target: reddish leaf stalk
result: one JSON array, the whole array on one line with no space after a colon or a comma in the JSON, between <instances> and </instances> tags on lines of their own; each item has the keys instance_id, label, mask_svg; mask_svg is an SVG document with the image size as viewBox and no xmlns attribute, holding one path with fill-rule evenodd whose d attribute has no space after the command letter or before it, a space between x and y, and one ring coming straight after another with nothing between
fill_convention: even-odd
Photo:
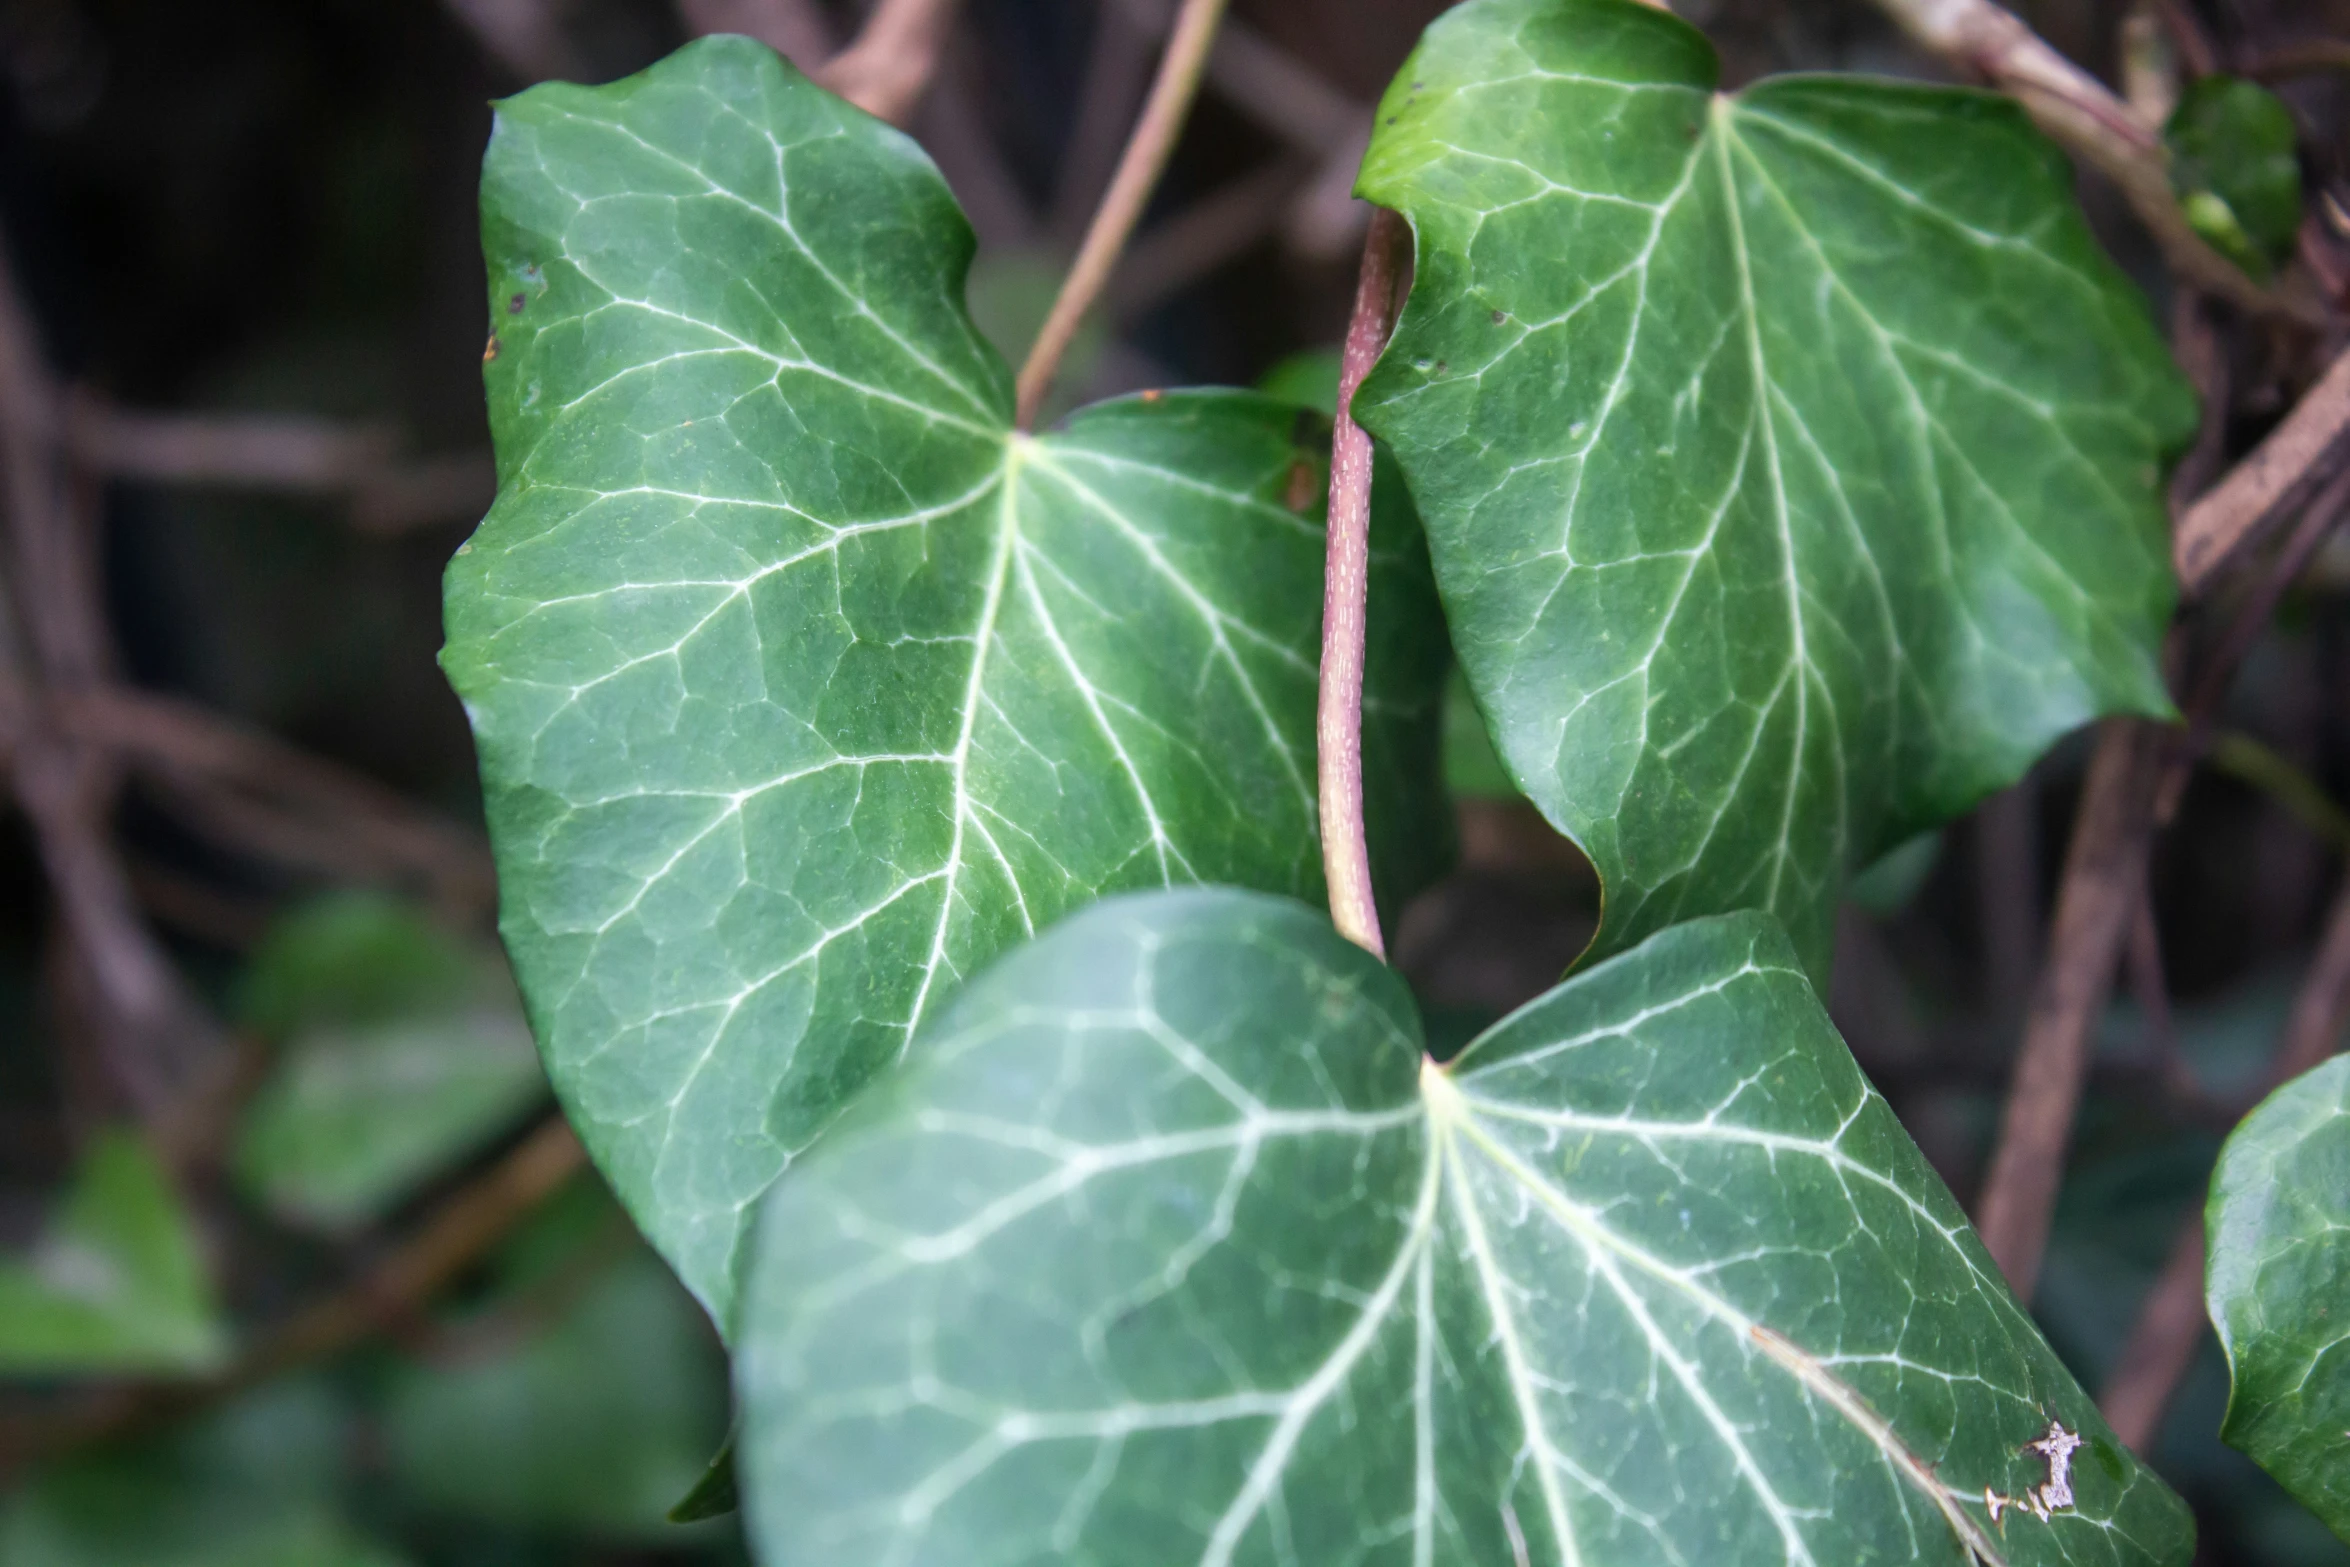
<instances>
[{"instance_id":1,"label":"reddish leaf stalk","mask_svg":"<svg viewBox=\"0 0 2350 1567\"><path fill-rule=\"evenodd\" d=\"M1351 399L1387 344L1408 285L1411 236L1399 214L1381 208L1370 224L1343 354L1334 435L1328 510L1324 621L1317 726L1319 803L1322 848L1333 922L1342 934L1378 957L1385 954L1371 878L1364 813L1361 724L1367 634L1368 546L1373 457L1370 439L1352 419Z\"/></svg>"},{"instance_id":2,"label":"reddish leaf stalk","mask_svg":"<svg viewBox=\"0 0 2350 1567\"><path fill-rule=\"evenodd\" d=\"M1148 98L1108 189L1050 312L1017 377L1016 422L1022 431L1032 428L1060 362L1089 309L1102 292L1157 183L1196 96L1227 0L1184 0Z\"/></svg>"}]
</instances>

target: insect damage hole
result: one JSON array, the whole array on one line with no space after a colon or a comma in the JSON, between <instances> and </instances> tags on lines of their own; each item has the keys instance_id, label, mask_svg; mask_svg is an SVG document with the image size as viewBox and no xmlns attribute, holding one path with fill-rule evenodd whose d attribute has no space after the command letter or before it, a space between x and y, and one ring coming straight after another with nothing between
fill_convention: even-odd
<instances>
[{"instance_id":1,"label":"insect damage hole","mask_svg":"<svg viewBox=\"0 0 2350 1567\"><path fill-rule=\"evenodd\" d=\"M2047 1431L2022 1447L2021 1452L2039 1455L2047 1466L2047 1478L2041 1485L2027 1488L2021 1496L2009 1497L1985 1488L1984 1500L1993 1524L1999 1523L2005 1510L2012 1507L2031 1512L2044 1522L2055 1512L2072 1508L2076 1500L2071 1480L2073 1456L2084 1444L2084 1439L2052 1418Z\"/></svg>"}]
</instances>

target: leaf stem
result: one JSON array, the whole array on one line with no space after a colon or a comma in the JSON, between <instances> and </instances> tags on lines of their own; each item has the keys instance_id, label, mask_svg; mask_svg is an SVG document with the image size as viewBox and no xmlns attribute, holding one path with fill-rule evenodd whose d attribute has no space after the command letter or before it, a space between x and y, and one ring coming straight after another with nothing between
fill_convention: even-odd
<instances>
[{"instance_id":1,"label":"leaf stem","mask_svg":"<svg viewBox=\"0 0 2350 1567\"><path fill-rule=\"evenodd\" d=\"M1374 216L1368 231L1350 323L1344 346L1334 435L1328 508L1324 619L1317 725L1319 809L1323 855L1332 920L1341 934L1382 959L1385 953L1371 881L1364 813L1361 738L1361 716L1367 636L1368 544L1373 457L1370 439L1351 418L1352 397L1388 342L1409 280L1410 234L1399 214L1381 208Z\"/></svg>"},{"instance_id":2,"label":"leaf stem","mask_svg":"<svg viewBox=\"0 0 2350 1567\"><path fill-rule=\"evenodd\" d=\"M1031 428L1061 360L1087 312L1101 293L1162 172L1200 84L1226 0L1184 0L1145 106L1054 305L1018 374L1016 423L1023 431Z\"/></svg>"}]
</instances>

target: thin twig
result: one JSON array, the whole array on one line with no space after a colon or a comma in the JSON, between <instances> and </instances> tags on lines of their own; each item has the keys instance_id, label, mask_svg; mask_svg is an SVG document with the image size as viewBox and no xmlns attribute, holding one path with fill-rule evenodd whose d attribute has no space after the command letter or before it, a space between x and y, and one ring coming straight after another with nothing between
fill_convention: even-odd
<instances>
[{"instance_id":1,"label":"thin twig","mask_svg":"<svg viewBox=\"0 0 2350 1567\"><path fill-rule=\"evenodd\" d=\"M2350 351L2344 351L2268 438L2189 508L2179 522L2174 541L2174 560L2184 593L2197 596L2225 564L2265 532L2269 526L2307 500L2350 461Z\"/></svg>"},{"instance_id":2,"label":"thin twig","mask_svg":"<svg viewBox=\"0 0 2350 1567\"><path fill-rule=\"evenodd\" d=\"M883 0L854 43L826 63L817 80L863 110L893 124L904 125L921 99L935 73L960 0Z\"/></svg>"},{"instance_id":3,"label":"thin twig","mask_svg":"<svg viewBox=\"0 0 2350 1567\"><path fill-rule=\"evenodd\" d=\"M1149 96L1107 192L1048 317L1018 374L1016 423L1023 430L1032 427L1062 357L1096 298L1100 295L1161 174L1197 92L1203 69L1227 0L1185 0Z\"/></svg>"},{"instance_id":4,"label":"thin twig","mask_svg":"<svg viewBox=\"0 0 2350 1567\"><path fill-rule=\"evenodd\" d=\"M2183 278L2250 311L2270 315L2286 312L2286 303L2260 287L2198 235L2185 218L2172 187L2166 150L2160 137L2111 92L2044 42L2021 20L1991 0L1878 0L1878 5L1923 44L1964 71L1978 75L2018 101L2047 135L2113 180Z\"/></svg>"},{"instance_id":5,"label":"thin twig","mask_svg":"<svg viewBox=\"0 0 2350 1567\"><path fill-rule=\"evenodd\" d=\"M2350 814L2304 771L2273 748L2245 733L2225 731L2213 734L2206 756L2213 769L2265 794L2295 820L2337 852L2350 851Z\"/></svg>"},{"instance_id":6,"label":"thin twig","mask_svg":"<svg viewBox=\"0 0 2350 1567\"><path fill-rule=\"evenodd\" d=\"M2350 39L2317 39L2268 49L2243 63L2242 74L2257 80L2278 80L2322 72L2350 72Z\"/></svg>"},{"instance_id":7,"label":"thin twig","mask_svg":"<svg viewBox=\"0 0 2350 1567\"><path fill-rule=\"evenodd\" d=\"M2100 1398L2101 1411L2126 1444L2143 1454L2158 1435L2162 1416L2207 1327L2204 1305L2205 1224L2200 1203L2182 1220L2166 1265L2144 1302L2114 1372ZM2315 1067L2336 1051L2350 1002L2350 880L2346 880L2330 913L2316 953L2300 988L2277 1049L2249 1103L2256 1104L2276 1087Z\"/></svg>"},{"instance_id":8,"label":"thin twig","mask_svg":"<svg viewBox=\"0 0 2350 1567\"><path fill-rule=\"evenodd\" d=\"M1361 726L1367 632L1368 544L1373 468L1371 439L1351 418L1352 398L1384 350L1408 287L1412 237L1401 216L1384 208L1375 215L1366 243L1342 359L1327 513L1327 564L1317 726L1320 833L1332 919L1340 933L1377 956L1385 957L1368 856L1362 771Z\"/></svg>"},{"instance_id":9,"label":"thin twig","mask_svg":"<svg viewBox=\"0 0 2350 1567\"><path fill-rule=\"evenodd\" d=\"M399 1247L352 1285L300 1311L260 1340L217 1377L190 1384L140 1384L118 1389L54 1422L0 1433L0 1469L155 1428L298 1368L330 1359L419 1310L570 1180L585 1164L584 1150L560 1115L551 1115L496 1163L445 1201Z\"/></svg>"},{"instance_id":10,"label":"thin twig","mask_svg":"<svg viewBox=\"0 0 2350 1567\"><path fill-rule=\"evenodd\" d=\"M2142 720L2118 717L2105 722L2092 760L2068 853L2046 960L2033 989L2022 1041L1989 1173L1977 1210L1982 1238L2018 1296L2028 1302L2033 1292L2089 1057L2090 1032L2108 989L2141 892L2153 824L2153 807L2165 750L2165 729Z\"/></svg>"}]
</instances>

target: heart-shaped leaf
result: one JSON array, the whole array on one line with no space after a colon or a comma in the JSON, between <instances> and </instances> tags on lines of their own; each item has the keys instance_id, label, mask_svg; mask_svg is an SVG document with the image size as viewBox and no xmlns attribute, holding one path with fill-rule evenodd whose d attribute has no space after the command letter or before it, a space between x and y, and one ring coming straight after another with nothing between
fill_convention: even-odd
<instances>
[{"instance_id":1,"label":"heart-shaped leaf","mask_svg":"<svg viewBox=\"0 0 2350 1567\"><path fill-rule=\"evenodd\" d=\"M966 974L1006 946L1103 891L1206 879L1310 895L1318 884L1313 747L1327 424L1255 393L1170 394L1102 406L1037 439L1012 431L1009 377L962 307L971 231L914 143L813 86L761 45L718 37L606 89L542 86L503 106L485 167L485 235L496 327L486 371L502 482L496 509L450 570L446 666L475 723L504 898L504 932L555 1085L601 1167L650 1237L723 1321L746 1208ZM1406 893L1446 851L1432 742L1445 652L1416 523L1392 507L1381 522L1368 748L1387 893Z\"/></svg>"},{"instance_id":2,"label":"heart-shaped leaf","mask_svg":"<svg viewBox=\"0 0 2350 1567\"><path fill-rule=\"evenodd\" d=\"M2208 1213L2207 1305L2231 1367L2232 1389L2222 1436L2262 1465L2346 1541L2350 1541L2350 1056L2340 1056L2277 1090L2230 1135L2214 1176Z\"/></svg>"},{"instance_id":3,"label":"heart-shaped leaf","mask_svg":"<svg viewBox=\"0 0 2350 1567\"><path fill-rule=\"evenodd\" d=\"M2133 291L2097 249L2071 199L2071 173L2013 104L1982 94L1844 78L1784 78L1721 97L1712 49L1683 22L1629 0L1469 0L1434 24L1384 100L1358 190L1409 217L1417 239L1416 284L1397 334L1354 408L1401 464L1425 522L1458 653L1513 778L1594 859L1607 893L1595 956L1678 920L1748 906L1778 913L1818 978L1842 876L2016 777L2052 739L2101 711L2167 712L2155 654L2174 593L2156 484L2161 456L2192 432L2193 403Z\"/></svg>"},{"instance_id":4,"label":"heart-shaped leaf","mask_svg":"<svg viewBox=\"0 0 2350 1567\"><path fill-rule=\"evenodd\" d=\"M1683 925L1551 992L1437 1067L1401 980L1295 904L1221 889L1133 896L1079 914L966 988L893 1079L766 1200L737 1340L744 1500L769 1567L1069 1564L1478 1564L2184 1563L2192 1540L2183 1506L2121 1449L2013 1299L1952 1201L1839 1042L1776 923L1751 913Z\"/></svg>"}]
</instances>

